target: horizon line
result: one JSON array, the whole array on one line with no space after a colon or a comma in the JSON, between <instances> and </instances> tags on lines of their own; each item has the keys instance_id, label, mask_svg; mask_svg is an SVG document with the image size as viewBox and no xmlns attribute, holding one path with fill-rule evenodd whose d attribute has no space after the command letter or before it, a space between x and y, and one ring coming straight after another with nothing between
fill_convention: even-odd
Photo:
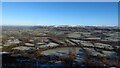
<instances>
[{"instance_id":1,"label":"horizon line","mask_svg":"<svg viewBox=\"0 0 120 68\"><path fill-rule=\"evenodd\" d=\"M66 25L62 24L64 25L0 25L1 26L114 26L112 27L116 26L120 26L118 25Z\"/></svg>"}]
</instances>

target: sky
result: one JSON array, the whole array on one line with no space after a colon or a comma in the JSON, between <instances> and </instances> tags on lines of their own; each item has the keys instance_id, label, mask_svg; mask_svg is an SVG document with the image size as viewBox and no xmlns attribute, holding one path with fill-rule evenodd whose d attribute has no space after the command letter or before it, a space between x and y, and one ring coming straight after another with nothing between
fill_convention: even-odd
<instances>
[{"instance_id":1,"label":"sky","mask_svg":"<svg viewBox=\"0 0 120 68\"><path fill-rule=\"evenodd\" d=\"M3 2L119 2L119 0L0 0Z\"/></svg>"},{"instance_id":2,"label":"sky","mask_svg":"<svg viewBox=\"0 0 120 68\"><path fill-rule=\"evenodd\" d=\"M109 26L107 25L113 26L117 26L118 24L118 3L116 2L3 2L2 5L2 17L3 21L2 25L96 25Z\"/></svg>"}]
</instances>

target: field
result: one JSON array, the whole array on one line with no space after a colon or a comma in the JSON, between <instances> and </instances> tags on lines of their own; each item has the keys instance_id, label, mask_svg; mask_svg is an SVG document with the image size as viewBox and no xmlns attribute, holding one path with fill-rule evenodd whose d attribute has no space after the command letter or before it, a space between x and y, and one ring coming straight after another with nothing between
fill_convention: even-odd
<instances>
[{"instance_id":1,"label":"field","mask_svg":"<svg viewBox=\"0 0 120 68\"><path fill-rule=\"evenodd\" d=\"M81 67L106 67L119 67L120 63L120 47L119 43L120 39L119 34L120 30L119 27L115 26L72 26L65 25L61 26L3 26L2 29L2 36L1 38L2 40L0 45L2 50L1 54L3 58L2 63L3 68L10 68L19 67L23 68L27 67L32 68L47 67L45 68L54 67L58 68L65 67L74 67L72 68Z\"/></svg>"}]
</instances>

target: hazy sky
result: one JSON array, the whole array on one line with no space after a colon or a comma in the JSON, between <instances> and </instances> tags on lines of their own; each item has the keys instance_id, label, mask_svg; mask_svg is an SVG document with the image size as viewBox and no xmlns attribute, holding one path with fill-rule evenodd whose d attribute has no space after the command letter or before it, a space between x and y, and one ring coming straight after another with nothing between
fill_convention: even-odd
<instances>
[{"instance_id":1,"label":"hazy sky","mask_svg":"<svg viewBox=\"0 0 120 68\"><path fill-rule=\"evenodd\" d=\"M118 25L118 3L116 2L3 2L3 9L2 7L3 15L3 25Z\"/></svg>"}]
</instances>

